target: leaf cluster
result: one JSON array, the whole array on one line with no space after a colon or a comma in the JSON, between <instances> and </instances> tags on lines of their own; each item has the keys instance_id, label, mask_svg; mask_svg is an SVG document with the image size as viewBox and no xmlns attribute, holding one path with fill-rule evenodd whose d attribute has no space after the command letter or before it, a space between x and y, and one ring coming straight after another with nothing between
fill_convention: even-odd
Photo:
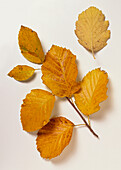
<instances>
[{"instance_id":1,"label":"leaf cluster","mask_svg":"<svg viewBox=\"0 0 121 170\"><path fill-rule=\"evenodd\" d=\"M69 50L65 48L60 47L56 45L52 45L52 46L45 56L44 54L41 43L36 32L29 28L21 26L18 37L19 42L19 46L22 54L25 58L31 62L38 64L42 64L41 70L43 83L52 91L50 92L40 89L34 89L28 94L26 96L21 107L21 112L20 116L23 129L28 132L39 130L36 141L37 149L40 153L42 157L47 159L51 159L61 154L63 150L69 143L72 137L73 129L76 125L66 118L64 117L58 117L50 118L54 105L57 96L62 98L66 97L75 109L81 116L87 127L93 132L89 120L88 125L85 119L81 114L82 113L89 119L89 115L90 115L100 110L99 104L103 101L107 99L107 92L108 74L100 68L97 68L91 71L81 80L77 82L77 77L78 71L76 63L76 56ZM76 23L76 28L75 32L78 38L79 43L94 54L96 52L103 48L110 36L110 31L107 29L110 22L106 21L104 16L100 10L94 7L90 7L85 11L80 14ZM36 70L30 66L22 65L18 65L9 72L8 75L18 81L25 81L31 78ZM74 96L75 102L70 102L72 97Z\"/></svg>"}]
</instances>

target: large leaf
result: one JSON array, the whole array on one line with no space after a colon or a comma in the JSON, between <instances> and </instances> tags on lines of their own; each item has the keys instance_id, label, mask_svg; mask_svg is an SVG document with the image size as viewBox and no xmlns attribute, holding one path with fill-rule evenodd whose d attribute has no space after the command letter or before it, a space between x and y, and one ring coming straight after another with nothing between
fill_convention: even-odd
<instances>
[{"instance_id":1,"label":"large leaf","mask_svg":"<svg viewBox=\"0 0 121 170\"><path fill-rule=\"evenodd\" d=\"M37 64L43 63L43 62L45 58L41 43L36 32L31 29L27 27L21 26L21 28L19 32L18 38L19 42L19 45L21 52L26 59L34 63L39 63Z\"/></svg>"},{"instance_id":2,"label":"large leaf","mask_svg":"<svg viewBox=\"0 0 121 170\"><path fill-rule=\"evenodd\" d=\"M93 70L86 75L83 79L81 83L80 82L81 89L78 93L74 95L75 99L75 102L80 111L84 114L88 116L88 115L92 114L100 109L99 103L107 99L107 95L106 94L107 90L108 76L106 72L105 71L101 71L98 67L98 69Z\"/></svg>"},{"instance_id":3,"label":"large leaf","mask_svg":"<svg viewBox=\"0 0 121 170\"><path fill-rule=\"evenodd\" d=\"M55 98L51 93L44 90L39 89L35 89L30 91L32 92L28 94L27 94L26 98L23 101L23 103L21 107L21 120L23 128L23 130L27 131L28 132L35 131L41 128L46 124L48 123L52 110L54 106Z\"/></svg>"},{"instance_id":4,"label":"large leaf","mask_svg":"<svg viewBox=\"0 0 121 170\"><path fill-rule=\"evenodd\" d=\"M13 77L15 80L20 81L24 81L28 79L34 74L35 70L35 69L29 66L23 65L19 65L15 67L8 73L8 76Z\"/></svg>"},{"instance_id":5,"label":"large leaf","mask_svg":"<svg viewBox=\"0 0 121 170\"><path fill-rule=\"evenodd\" d=\"M109 25L109 21L105 21L105 17L103 13L102 15L102 11L101 11L95 7L90 7L85 11L80 14L79 13L78 20L76 23L76 28L75 32L78 38L79 43L87 49L93 53L93 57L94 56L94 52L96 52L100 50L107 45L107 41L110 37L110 31L108 30L107 29Z\"/></svg>"},{"instance_id":6,"label":"large leaf","mask_svg":"<svg viewBox=\"0 0 121 170\"><path fill-rule=\"evenodd\" d=\"M63 150L69 143L71 139L74 125L72 122L67 119L63 117L57 117L52 119L51 118L50 122L41 129L39 130L37 140L37 148L43 158L50 159L51 159L59 155L60 155Z\"/></svg>"},{"instance_id":7,"label":"large leaf","mask_svg":"<svg viewBox=\"0 0 121 170\"><path fill-rule=\"evenodd\" d=\"M42 77L43 83L49 87L51 89L52 93L60 97L70 97L76 92L80 89L80 87L79 83L76 82L77 74L78 73L77 66L75 62L76 58L76 56L71 53L71 51L64 48L53 45L50 50L46 55L46 60L43 64L42 67L42 71L43 75Z\"/></svg>"}]
</instances>

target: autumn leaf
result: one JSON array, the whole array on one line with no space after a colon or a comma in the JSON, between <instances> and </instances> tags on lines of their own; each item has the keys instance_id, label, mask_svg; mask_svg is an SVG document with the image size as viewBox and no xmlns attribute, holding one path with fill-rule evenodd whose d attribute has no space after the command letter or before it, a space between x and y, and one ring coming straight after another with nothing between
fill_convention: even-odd
<instances>
[{"instance_id":1,"label":"autumn leaf","mask_svg":"<svg viewBox=\"0 0 121 170\"><path fill-rule=\"evenodd\" d=\"M107 41L110 37L110 30L107 30L109 25L109 21L105 21L105 17L103 13L98 9L95 7L90 7L85 11L80 14L79 13L78 20L76 23L76 28L75 32L78 38L78 42L87 49L92 52L94 59L94 53L100 50L107 45Z\"/></svg>"},{"instance_id":2,"label":"autumn leaf","mask_svg":"<svg viewBox=\"0 0 121 170\"><path fill-rule=\"evenodd\" d=\"M28 132L35 131L41 128L46 124L48 123L52 110L54 106L55 98L51 93L44 90L39 89L35 89L30 91L32 92L28 94L27 94L26 98L23 101L23 103L21 107L21 120L23 128L23 130L27 131Z\"/></svg>"},{"instance_id":3,"label":"autumn leaf","mask_svg":"<svg viewBox=\"0 0 121 170\"><path fill-rule=\"evenodd\" d=\"M93 70L86 75L83 79L81 83L80 82L81 89L78 93L74 95L75 99L75 102L80 111L87 116L96 112L101 109L100 108L99 103L107 99L107 94L106 96L107 88L108 78L108 74L104 71L100 70L100 68Z\"/></svg>"},{"instance_id":4,"label":"autumn leaf","mask_svg":"<svg viewBox=\"0 0 121 170\"><path fill-rule=\"evenodd\" d=\"M19 81L23 81L28 80L31 76L32 78L33 73L34 75L35 69L29 66L23 65L19 65L15 67L8 73L8 76L12 77L16 80Z\"/></svg>"},{"instance_id":5,"label":"autumn leaf","mask_svg":"<svg viewBox=\"0 0 121 170\"><path fill-rule=\"evenodd\" d=\"M21 52L26 59L34 63L40 64L41 62L42 64L45 58L41 43L36 32L31 29L27 27L21 26L21 28L19 32L18 38L19 42L19 45Z\"/></svg>"},{"instance_id":6,"label":"autumn leaf","mask_svg":"<svg viewBox=\"0 0 121 170\"><path fill-rule=\"evenodd\" d=\"M46 59L42 66L42 71L43 75L42 77L43 83L49 87L54 95L61 97L70 97L76 92L80 89L80 87L79 83L76 82L77 74L78 73L77 66L75 62L76 58L76 56L71 53L71 51L64 48L53 45L50 50L46 55Z\"/></svg>"},{"instance_id":7,"label":"autumn leaf","mask_svg":"<svg viewBox=\"0 0 121 170\"><path fill-rule=\"evenodd\" d=\"M63 117L55 117L57 118L52 118L49 123L45 125L42 129L39 130L37 140L36 138L37 149L40 153L42 158L51 159L59 155L60 155L63 150L69 143L71 139L74 125L71 121Z\"/></svg>"}]
</instances>

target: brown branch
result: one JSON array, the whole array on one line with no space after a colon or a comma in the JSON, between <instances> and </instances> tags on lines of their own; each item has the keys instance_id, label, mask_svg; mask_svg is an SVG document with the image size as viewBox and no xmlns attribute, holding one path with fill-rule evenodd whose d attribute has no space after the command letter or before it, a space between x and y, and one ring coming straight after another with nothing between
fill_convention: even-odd
<instances>
[{"instance_id":1,"label":"brown branch","mask_svg":"<svg viewBox=\"0 0 121 170\"><path fill-rule=\"evenodd\" d=\"M80 116L87 127L92 133L92 134L98 138L100 138L98 136L88 124L84 117L82 115L75 106L70 100L67 96L66 98L72 106L76 111L78 114Z\"/></svg>"}]
</instances>

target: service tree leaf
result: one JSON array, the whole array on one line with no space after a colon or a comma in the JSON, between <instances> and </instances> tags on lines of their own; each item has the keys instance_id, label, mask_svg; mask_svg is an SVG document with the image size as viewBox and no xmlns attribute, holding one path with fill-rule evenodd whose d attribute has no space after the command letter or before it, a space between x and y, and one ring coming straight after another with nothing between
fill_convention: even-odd
<instances>
[{"instance_id":1,"label":"service tree leaf","mask_svg":"<svg viewBox=\"0 0 121 170\"><path fill-rule=\"evenodd\" d=\"M43 83L49 87L54 95L61 97L70 97L81 88L78 82L76 82L77 74L78 73L77 66L75 62L76 58L76 56L71 53L71 51L64 48L53 45L50 50L46 55L46 59L42 66L42 71L43 75L42 77Z\"/></svg>"},{"instance_id":2,"label":"service tree leaf","mask_svg":"<svg viewBox=\"0 0 121 170\"><path fill-rule=\"evenodd\" d=\"M18 38L19 42L19 45L21 52L25 58L31 62L36 63L38 64L43 63L43 62L45 58L41 43L36 32L31 29L27 27L21 26L21 28L19 32Z\"/></svg>"},{"instance_id":3,"label":"service tree leaf","mask_svg":"<svg viewBox=\"0 0 121 170\"><path fill-rule=\"evenodd\" d=\"M41 128L46 124L48 123L50 116L54 106L55 98L51 93L44 90L38 89L33 89L35 90L31 90L31 91L26 97L23 101L23 103L21 107L21 120L23 128L23 130L27 131L28 132L35 131Z\"/></svg>"},{"instance_id":4,"label":"service tree leaf","mask_svg":"<svg viewBox=\"0 0 121 170\"><path fill-rule=\"evenodd\" d=\"M28 80L31 76L32 78L33 73L34 75L35 69L29 66L23 65L19 65L15 67L8 73L8 76L12 77L16 80L19 81L23 81Z\"/></svg>"},{"instance_id":5,"label":"service tree leaf","mask_svg":"<svg viewBox=\"0 0 121 170\"><path fill-rule=\"evenodd\" d=\"M45 125L42 129L39 130L37 140L36 138L37 149L40 153L42 158L51 159L59 155L60 155L63 150L69 143L71 139L74 125L71 121L63 117L55 117L57 118L52 118L49 123Z\"/></svg>"},{"instance_id":6,"label":"service tree leaf","mask_svg":"<svg viewBox=\"0 0 121 170\"><path fill-rule=\"evenodd\" d=\"M110 37L110 30L107 30L109 25L109 21L105 21L105 17L103 13L100 10L95 7L89 7L89 8L80 14L79 13L78 20L77 22L76 20L76 28L75 32L78 38L78 42L87 49L92 52L94 59L94 53L100 50L107 45L107 41Z\"/></svg>"},{"instance_id":7,"label":"service tree leaf","mask_svg":"<svg viewBox=\"0 0 121 170\"><path fill-rule=\"evenodd\" d=\"M107 90L107 86L106 88L108 81L108 75L105 71L101 71L99 67L98 69L93 70L86 75L83 79L81 83L80 82L81 89L78 93L74 95L75 99L75 102L80 111L87 116L96 112L101 109L100 108L99 103L107 99L107 95L106 94Z\"/></svg>"}]
</instances>

